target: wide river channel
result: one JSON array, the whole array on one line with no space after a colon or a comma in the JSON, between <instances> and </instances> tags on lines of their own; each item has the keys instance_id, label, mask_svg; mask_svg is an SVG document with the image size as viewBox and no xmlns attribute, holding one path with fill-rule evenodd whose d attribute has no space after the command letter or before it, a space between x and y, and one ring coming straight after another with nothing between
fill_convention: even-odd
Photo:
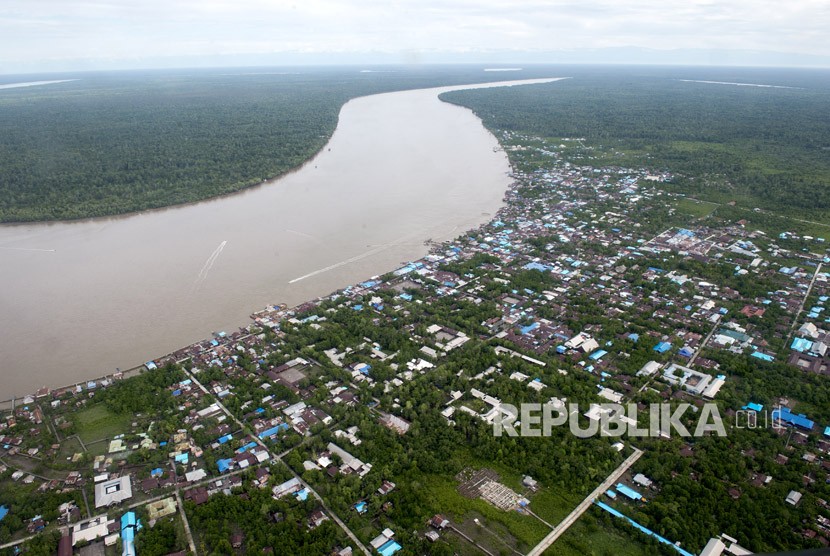
<instances>
[{"instance_id":1,"label":"wide river channel","mask_svg":"<svg viewBox=\"0 0 830 556\"><path fill-rule=\"evenodd\" d=\"M427 253L426 239L446 240L488 221L502 204L503 195L510 182L508 161L495 139L471 111L439 101L438 94L452 90L548 82L544 79L416 90L375 95L350 100L341 110L337 128L327 146L299 170L249 190L205 202L126 216L65 223L0 226L0 401L29 394L43 386L56 388L135 366L210 336L213 331L234 330L249 323L248 315L273 303L295 305L396 268Z\"/></svg>"}]
</instances>

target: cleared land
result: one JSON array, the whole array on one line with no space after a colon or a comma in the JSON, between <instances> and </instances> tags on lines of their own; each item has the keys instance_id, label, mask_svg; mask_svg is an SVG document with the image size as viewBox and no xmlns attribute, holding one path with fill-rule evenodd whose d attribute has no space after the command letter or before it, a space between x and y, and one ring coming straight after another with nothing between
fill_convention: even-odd
<instances>
[{"instance_id":1,"label":"cleared land","mask_svg":"<svg viewBox=\"0 0 830 556\"><path fill-rule=\"evenodd\" d=\"M83 410L72 416L78 435L85 444L107 439L126 432L131 422L132 415L126 414L117 414L110 411L102 404L97 404Z\"/></svg>"}]
</instances>

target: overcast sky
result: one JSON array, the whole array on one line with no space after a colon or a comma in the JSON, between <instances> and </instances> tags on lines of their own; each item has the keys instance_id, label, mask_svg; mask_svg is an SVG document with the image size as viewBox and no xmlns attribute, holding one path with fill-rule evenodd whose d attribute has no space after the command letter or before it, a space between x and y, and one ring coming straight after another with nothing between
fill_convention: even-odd
<instances>
[{"instance_id":1,"label":"overcast sky","mask_svg":"<svg viewBox=\"0 0 830 556\"><path fill-rule=\"evenodd\" d=\"M456 54L513 50L517 62L523 52L626 47L640 47L665 50L694 48L767 51L830 57L830 0L550 0L16 0L0 0L0 73L91 67L98 65L134 67L155 59L193 57L213 59L231 55L269 55L277 53L385 53L381 60L419 61L425 53Z\"/></svg>"}]
</instances>

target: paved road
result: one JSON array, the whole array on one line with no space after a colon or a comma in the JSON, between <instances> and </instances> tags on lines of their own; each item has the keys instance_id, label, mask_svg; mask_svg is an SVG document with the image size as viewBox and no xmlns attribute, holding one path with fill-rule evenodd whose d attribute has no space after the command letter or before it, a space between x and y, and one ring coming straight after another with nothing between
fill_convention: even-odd
<instances>
[{"instance_id":1,"label":"paved road","mask_svg":"<svg viewBox=\"0 0 830 556\"><path fill-rule=\"evenodd\" d=\"M643 452L635 447L634 452L600 485L593 491L567 516L535 547L526 556L539 556L545 552L570 526L578 520L582 515L601 494L607 490L639 459Z\"/></svg>"}]
</instances>

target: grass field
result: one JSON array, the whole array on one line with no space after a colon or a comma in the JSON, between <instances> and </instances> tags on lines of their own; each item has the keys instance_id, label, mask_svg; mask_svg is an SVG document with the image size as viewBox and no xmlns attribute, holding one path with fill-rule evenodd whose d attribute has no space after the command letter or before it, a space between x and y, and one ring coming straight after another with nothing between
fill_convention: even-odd
<instances>
[{"instance_id":1,"label":"grass field","mask_svg":"<svg viewBox=\"0 0 830 556\"><path fill-rule=\"evenodd\" d=\"M718 204L705 201L701 201L688 198L677 200L676 206L678 211L697 218L704 218L710 215L718 208Z\"/></svg>"},{"instance_id":2,"label":"grass field","mask_svg":"<svg viewBox=\"0 0 830 556\"><path fill-rule=\"evenodd\" d=\"M119 415L110 411L102 404L97 404L78 412L73 416L78 435L85 444L113 437L128 432L132 417L130 414Z\"/></svg>"},{"instance_id":3,"label":"grass field","mask_svg":"<svg viewBox=\"0 0 830 556\"><path fill-rule=\"evenodd\" d=\"M504 511L500 510L481 499L471 499L463 497L458 491L458 482L441 476L432 475L425 476L421 486L428 494L427 498L434 504L434 513L443 513L449 517L453 523L462 523L473 517L477 517L485 528L497 529L506 534L504 540L512 546L514 538L521 552L539 542L550 530L535 517L520 514L514 511ZM492 546L497 552L500 548Z\"/></svg>"},{"instance_id":4,"label":"grass field","mask_svg":"<svg viewBox=\"0 0 830 556\"><path fill-rule=\"evenodd\" d=\"M615 528L600 523L592 513L597 510L591 509L578 520L545 554L561 556L637 556L656 553L656 549L640 543L633 535L629 536L623 534Z\"/></svg>"}]
</instances>

